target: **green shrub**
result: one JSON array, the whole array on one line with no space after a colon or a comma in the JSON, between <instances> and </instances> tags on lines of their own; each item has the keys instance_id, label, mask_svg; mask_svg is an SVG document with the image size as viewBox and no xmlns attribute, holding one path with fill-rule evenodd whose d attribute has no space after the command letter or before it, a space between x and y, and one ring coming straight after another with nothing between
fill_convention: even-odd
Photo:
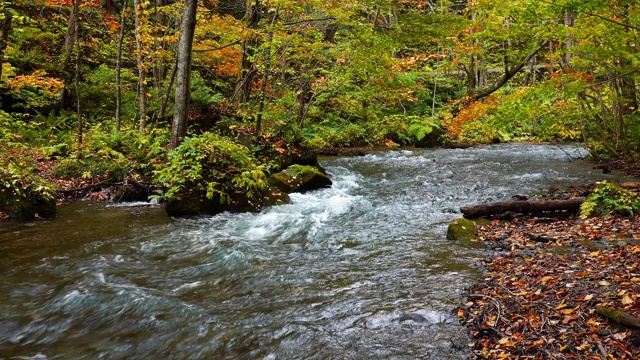
<instances>
[{"instance_id":1,"label":"green shrub","mask_svg":"<svg viewBox=\"0 0 640 360\"><path fill-rule=\"evenodd\" d=\"M28 156L21 156L9 151L5 148L0 146L0 209L10 215L25 220L33 218L35 214L40 214L40 216L53 216L55 213L55 198L56 196L55 185L39 176L34 169L35 161Z\"/></svg>"},{"instance_id":2,"label":"green shrub","mask_svg":"<svg viewBox=\"0 0 640 360\"><path fill-rule=\"evenodd\" d=\"M201 136L186 138L181 145L169 154L169 165L156 172L156 181L167 187L163 197L167 199L178 199L187 194L196 194L210 199L219 198L221 204L230 202L234 195L243 194L250 199L259 195L267 186L265 173L263 171L264 167L257 164L249 149L213 133L203 133Z\"/></svg>"},{"instance_id":3,"label":"green shrub","mask_svg":"<svg viewBox=\"0 0 640 360\"><path fill-rule=\"evenodd\" d=\"M594 216L606 216L613 213L624 215L632 215L637 214L640 210L640 200L635 192L630 191L608 182L604 181L596 186L592 192L582 204L580 215L583 219Z\"/></svg>"},{"instance_id":4,"label":"green shrub","mask_svg":"<svg viewBox=\"0 0 640 360\"><path fill-rule=\"evenodd\" d=\"M57 163L52 172L53 176L69 179L75 178L94 179L110 179L113 181L122 181L133 173L135 164L128 159L121 153L107 147L100 149L96 148L82 147L81 149L68 155Z\"/></svg>"}]
</instances>

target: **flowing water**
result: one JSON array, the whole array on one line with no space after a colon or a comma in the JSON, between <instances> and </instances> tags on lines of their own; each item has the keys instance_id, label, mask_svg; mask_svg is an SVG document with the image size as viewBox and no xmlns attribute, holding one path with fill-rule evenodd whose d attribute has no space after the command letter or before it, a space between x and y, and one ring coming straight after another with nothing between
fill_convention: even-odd
<instances>
[{"instance_id":1,"label":"flowing water","mask_svg":"<svg viewBox=\"0 0 640 360\"><path fill-rule=\"evenodd\" d=\"M587 152L571 146L513 144L452 150L446 149L375 153L362 157L325 159L321 162L335 181L332 188L291 196L294 203L270 208L260 213L228 214L187 219L168 219L159 206L144 207L83 202L62 206L55 221L0 225L0 358L19 359L466 359L467 332L456 322L455 307L461 303L464 290L483 275L473 258L484 257L482 246L467 242L446 241L446 223L459 216L458 207L479 202L505 200L516 194L536 194L547 188L604 179L589 164L571 160Z\"/></svg>"}]
</instances>

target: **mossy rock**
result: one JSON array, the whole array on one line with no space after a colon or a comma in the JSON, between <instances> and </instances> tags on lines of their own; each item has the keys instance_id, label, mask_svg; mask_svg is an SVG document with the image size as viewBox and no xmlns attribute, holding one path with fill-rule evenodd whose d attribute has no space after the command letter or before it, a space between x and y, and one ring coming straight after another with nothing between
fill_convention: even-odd
<instances>
[{"instance_id":1,"label":"mossy rock","mask_svg":"<svg viewBox=\"0 0 640 360\"><path fill-rule=\"evenodd\" d=\"M0 191L0 210L5 213L11 218L23 221L32 220L37 217L46 218L56 217L56 203L55 199L42 196L36 193L32 193L27 196L17 195L11 187L3 187Z\"/></svg>"},{"instance_id":2,"label":"mossy rock","mask_svg":"<svg viewBox=\"0 0 640 360\"><path fill-rule=\"evenodd\" d=\"M476 238L478 229L479 225L480 226L490 225L490 221L486 219L482 218L471 220L463 218L458 218L450 223L448 227L447 234L447 240L468 240Z\"/></svg>"},{"instance_id":3,"label":"mossy rock","mask_svg":"<svg viewBox=\"0 0 640 360\"><path fill-rule=\"evenodd\" d=\"M274 187L268 186L259 198L248 199L245 194L238 193L233 195L228 203L221 202L219 197L215 196L211 199L207 199L204 194L189 193L179 198L168 199L164 209L168 215L173 216L215 215L226 211L233 212L256 212L268 206L290 203L291 201L287 194Z\"/></svg>"},{"instance_id":4,"label":"mossy rock","mask_svg":"<svg viewBox=\"0 0 640 360\"><path fill-rule=\"evenodd\" d=\"M278 173L271 175L268 180L269 185L276 188L285 193L300 192L304 192L332 186L331 180L322 172L317 167L296 164L288 167L287 169Z\"/></svg>"}]
</instances>

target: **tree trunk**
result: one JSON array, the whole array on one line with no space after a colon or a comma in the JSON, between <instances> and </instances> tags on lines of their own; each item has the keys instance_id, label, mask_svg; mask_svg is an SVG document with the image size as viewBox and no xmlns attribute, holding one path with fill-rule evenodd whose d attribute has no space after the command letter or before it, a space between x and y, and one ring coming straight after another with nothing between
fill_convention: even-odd
<instances>
[{"instance_id":1,"label":"tree trunk","mask_svg":"<svg viewBox=\"0 0 640 360\"><path fill-rule=\"evenodd\" d=\"M298 119L298 126L301 130L304 125L304 120L307 111L306 106L308 94L311 89L311 80L309 79L303 78L299 81L301 82L300 87L300 92L298 100L299 100Z\"/></svg>"},{"instance_id":2,"label":"tree trunk","mask_svg":"<svg viewBox=\"0 0 640 360\"><path fill-rule=\"evenodd\" d=\"M571 49L574 45L574 37L572 34L568 34L565 46L564 64L566 68L570 67L572 56ZM573 12L566 10L564 16L564 25L569 28L573 27L575 22L576 14Z\"/></svg>"},{"instance_id":3,"label":"tree trunk","mask_svg":"<svg viewBox=\"0 0 640 360\"><path fill-rule=\"evenodd\" d=\"M258 44L256 39L252 36L243 40L242 48L241 65L235 92L237 101L241 104L247 104L250 99L252 84L256 71L254 63L252 59L255 54L255 49ZM252 5L247 5L245 17L247 24L247 28L253 30L257 29L261 16L260 8L261 4L260 0L255 0Z\"/></svg>"},{"instance_id":4,"label":"tree trunk","mask_svg":"<svg viewBox=\"0 0 640 360\"><path fill-rule=\"evenodd\" d=\"M4 58L4 53L6 48L9 35L11 31L12 13L5 8L4 15L4 19L0 23L0 81L2 78L2 65ZM0 4L5 3L5 0L0 0Z\"/></svg>"},{"instance_id":5,"label":"tree trunk","mask_svg":"<svg viewBox=\"0 0 640 360\"><path fill-rule=\"evenodd\" d=\"M78 123L77 134L77 139L78 145L82 145L83 141L83 118L80 88L79 84L81 73L81 55L80 32L80 25L78 7L78 0L72 0L72 10L73 16L76 20L74 22L74 28L76 52L75 75L74 80L77 105L77 119Z\"/></svg>"},{"instance_id":6,"label":"tree trunk","mask_svg":"<svg viewBox=\"0 0 640 360\"><path fill-rule=\"evenodd\" d=\"M116 125L116 131L120 132L121 126L121 121L122 113L121 115L122 103L121 76L121 67L122 51L123 43L125 32L125 14L127 6L127 0L123 0L123 5L121 14L120 29L117 48L116 71L116 110L115 115Z\"/></svg>"},{"instance_id":7,"label":"tree trunk","mask_svg":"<svg viewBox=\"0 0 640 360\"><path fill-rule=\"evenodd\" d=\"M136 50L136 56L139 78L138 90L140 99L140 115L139 132L144 135L147 123L147 91L146 70L142 60L144 60L143 53L143 49L141 29L141 19L140 19L142 11L139 0L134 0L134 18L135 26Z\"/></svg>"},{"instance_id":8,"label":"tree trunk","mask_svg":"<svg viewBox=\"0 0 640 360\"><path fill-rule=\"evenodd\" d=\"M178 48L177 75L177 79L175 95L174 115L171 134L171 149L178 147L183 138L186 134L186 128L188 117L188 108L190 96L191 69L193 40L196 23L196 13L198 2L197 0L185 0L184 8L180 30L180 36Z\"/></svg>"},{"instance_id":9,"label":"tree trunk","mask_svg":"<svg viewBox=\"0 0 640 360\"><path fill-rule=\"evenodd\" d=\"M73 4L72 6L72 10L69 18L67 30L65 35L65 39L63 47L63 51L61 57L60 65L63 70L66 70L68 64L71 58L71 53L73 49L76 37L76 31L77 27L76 24L76 20L77 15L73 9Z\"/></svg>"},{"instance_id":10,"label":"tree trunk","mask_svg":"<svg viewBox=\"0 0 640 360\"><path fill-rule=\"evenodd\" d=\"M516 201L498 202L464 207L460 209L464 217L470 219L487 216L500 214L506 212L532 213L536 212L565 210L568 211L578 211L582 203L586 199L582 198L574 198L567 200L553 200L531 201Z\"/></svg>"},{"instance_id":11,"label":"tree trunk","mask_svg":"<svg viewBox=\"0 0 640 360\"><path fill-rule=\"evenodd\" d=\"M514 65L509 66L507 59L505 57L505 67L503 76L499 79L491 86L487 88L475 90L470 92L469 95L473 100L479 100L490 95L508 83L510 79L514 77L520 70L530 62L533 57L545 47L547 43L545 42L541 44L524 59L520 62ZM472 79L474 74L467 71L469 78Z\"/></svg>"},{"instance_id":12,"label":"tree trunk","mask_svg":"<svg viewBox=\"0 0 640 360\"><path fill-rule=\"evenodd\" d=\"M159 31L155 34L156 38L154 46L156 52L164 48L165 45L164 40L162 40L163 31L167 24L167 17L162 11L158 11L158 7L166 6L167 2L166 0L156 0L156 11L155 15L157 24L159 25ZM161 89L161 82L165 79L166 73L166 65L165 58L161 56L157 56L154 65L154 81L158 89Z\"/></svg>"}]
</instances>

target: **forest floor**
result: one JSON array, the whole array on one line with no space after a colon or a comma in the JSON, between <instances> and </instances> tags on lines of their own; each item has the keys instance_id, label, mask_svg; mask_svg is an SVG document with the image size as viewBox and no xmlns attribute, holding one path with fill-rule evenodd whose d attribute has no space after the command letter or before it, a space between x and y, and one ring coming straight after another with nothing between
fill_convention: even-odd
<instances>
[{"instance_id":1,"label":"forest floor","mask_svg":"<svg viewBox=\"0 0 640 360\"><path fill-rule=\"evenodd\" d=\"M496 359L640 359L640 216L581 219L571 214L559 219L523 216L508 222L495 221L480 230L476 241L485 243L493 253L481 261L487 270L486 277L469 290L466 303L458 312L459 319L467 326L474 341L469 345L475 358ZM609 161L594 163L594 168L621 171L629 175L640 176L640 161ZM622 311L638 322L635 327L623 326L608 318L598 315L596 307ZM585 196L590 190L586 188L551 189L550 198L567 198L573 196Z\"/></svg>"},{"instance_id":2,"label":"forest floor","mask_svg":"<svg viewBox=\"0 0 640 360\"><path fill-rule=\"evenodd\" d=\"M473 338L472 353L476 358L499 359L640 359L640 330L619 325L596 313L596 307L615 308L635 317L640 317L640 216L628 217L579 219L575 217L559 220L545 218L523 217L506 223L495 221L489 226L480 230L476 241L485 242L494 253L481 261L488 270L486 277L470 290L466 304L458 312L459 318L469 329Z\"/></svg>"}]
</instances>

